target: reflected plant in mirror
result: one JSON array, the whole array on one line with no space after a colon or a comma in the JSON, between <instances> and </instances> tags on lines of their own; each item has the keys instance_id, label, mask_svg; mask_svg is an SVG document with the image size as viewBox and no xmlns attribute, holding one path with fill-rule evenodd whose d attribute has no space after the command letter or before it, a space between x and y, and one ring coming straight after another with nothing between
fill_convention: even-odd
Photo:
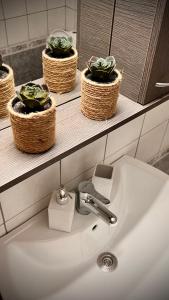
<instances>
[{"instance_id":1,"label":"reflected plant in mirror","mask_svg":"<svg viewBox=\"0 0 169 300\"><path fill-rule=\"evenodd\" d=\"M4 79L8 74L9 73L7 68L4 66L3 67L3 62L2 55L0 55L0 79Z\"/></svg>"},{"instance_id":2,"label":"reflected plant in mirror","mask_svg":"<svg viewBox=\"0 0 169 300\"><path fill-rule=\"evenodd\" d=\"M46 84L41 86L40 85L30 82L22 86L19 92L17 92L17 98L15 102L14 100L13 108L16 112L26 114L33 112L43 111L47 109L51 106L51 101L49 97L49 92Z\"/></svg>"},{"instance_id":3,"label":"reflected plant in mirror","mask_svg":"<svg viewBox=\"0 0 169 300\"><path fill-rule=\"evenodd\" d=\"M49 55L55 58L61 58L70 57L74 53L72 49L72 46L73 40L71 36L57 36L51 35L47 41L47 51L48 55Z\"/></svg>"}]
</instances>

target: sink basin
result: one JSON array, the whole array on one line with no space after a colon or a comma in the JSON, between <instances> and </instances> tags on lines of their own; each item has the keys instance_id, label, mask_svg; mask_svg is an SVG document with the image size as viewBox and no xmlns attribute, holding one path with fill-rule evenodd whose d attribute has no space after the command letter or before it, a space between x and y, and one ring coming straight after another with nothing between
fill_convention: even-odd
<instances>
[{"instance_id":1,"label":"sink basin","mask_svg":"<svg viewBox=\"0 0 169 300\"><path fill-rule=\"evenodd\" d=\"M168 175L144 163L130 157L125 156L114 164L114 169L112 181L111 203L109 208L118 218L118 224L113 227L109 226L92 214L85 216L75 213L72 232L66 233L48 229L47 211L44 211L0 240L0 290L4 300L62 300L79 299L84 300L88 299L121 300L158 300L169 300L169 287L168 283L169 273L169 195L169 182ZM104 252L111 252L117 259L118 263L116 268L111 272L104 272L97 264L97 257Z\"/></svg>"}]
</instances>

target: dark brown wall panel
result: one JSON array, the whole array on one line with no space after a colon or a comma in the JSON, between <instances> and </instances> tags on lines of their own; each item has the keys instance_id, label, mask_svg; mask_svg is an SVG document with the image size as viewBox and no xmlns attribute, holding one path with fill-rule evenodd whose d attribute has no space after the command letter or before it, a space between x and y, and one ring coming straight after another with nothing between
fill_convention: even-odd
<instances>
[{"instance_id":1,"label":"dark brown wall panel","mask_svg":"<svg viewBox=\"0 0 169 300\"><path fill-rule=\"evenodd\" d=\"M94 1L88 0L79 0L78 3L78 38L77 42L79 55L79 68L82 69L86 67L86 62L92 55L99 56L109 56L109 51L111 35L112 24L114 7L114 0L92 0Z\"/></svg>"}]
</instances>

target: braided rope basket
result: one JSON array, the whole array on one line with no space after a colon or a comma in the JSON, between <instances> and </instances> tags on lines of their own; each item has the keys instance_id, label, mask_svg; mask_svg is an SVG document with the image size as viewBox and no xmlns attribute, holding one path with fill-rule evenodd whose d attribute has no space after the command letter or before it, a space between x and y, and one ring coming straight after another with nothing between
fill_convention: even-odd
<instances>
[{"instance_id":1,"label":"braided rope basket","mask_svg":"<svg viewBox=\"0 0 169 300\"><path fill-rule=\"evenodd\" d=\"M51 105L49 109L40 112L34 113L30 113L26 115L20 113L14 112L13 105L16 98L10 100L7 106L11 122L14 139L14 141L18 149L24 152L31 153L40 153L45 151L52 147L55 143L55 128L56 104L54 99L50 97L51 101Z\"/></svg>"},{"instance_id":2,"label":"braided rope basket","mask_svg":"<svg viewBox=\"0 0 169 300\"><path fill-rule=\"evenodd\" d=\"M4 67L8 70L8 74L5 78L1 79L0 80L0 118L6 117L8 114L6 107L9 100L13 98L15 95L15 87L14 80L13 71L8 65L4 64L3 63L3 67Z\"/></svg>"},{"instance_id":3,"label":"braided rope basket","mask_svg":"<svg viewBox=\"0 0 169 300\"><path fill-rule=\"evenodd\" d=\"M42 53L43 69L43 73L44 79L49 88L50 91L58 93L63 93L70 92L74 87L76 78L76 74L78 55L77 51L74 47L73 49L74 53L75 54L70 57L64 58L53 58L46 54L46 48Z\"/></svg>"},{"instance_id":4,"label":"braided rope basket","mask_svg":"<svg viewBox=\"0 0 169 300\"><path fill-rule=\"evenodd\" d=\"M117 78L111 83L98 83L89 79L86 77L86 73L89 69L85 69L82 73L81 78L81 112L87 117L91 119L100 121L102 120L106 120L110 118L116 113L116 109L119 92L120 84L122 77L121 73L116 69L115 71L117 74Z\"/></svg>"}]
</instances>

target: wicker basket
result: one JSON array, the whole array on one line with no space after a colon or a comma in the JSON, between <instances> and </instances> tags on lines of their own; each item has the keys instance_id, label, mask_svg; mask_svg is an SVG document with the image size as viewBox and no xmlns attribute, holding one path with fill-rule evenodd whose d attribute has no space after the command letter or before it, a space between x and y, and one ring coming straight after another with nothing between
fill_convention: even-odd
<instances>
[{"instance_id":1,"label":"wicker basket","mask_svg":"<svg viewBox=\"0 0 169 300\"><path fill-rule=\"evenodd\" d=\"M55 99L51 98L52 103L50 108L44 111L35 113L31 113L26 115L15 112L13 108L13 104L16 98L10 100L7 107L9 112L13 133L15 143L18 149L24 152L31 153L40 153L45 151L52 147L55 143L55 120L56 112L55 114L56 106Z\"/></svg>"},{"instance_id":2,"label":"wicker basket","mask_svg":"<svg viewBox=\"0 0 169 300\"><path fill-rule=\"evenodd\" d=\"M8 101L14 97L15 95L15 87L14 80L13 71L8 65L4 64L3 63L3 67L4 67L8 70L8 74L5 78L1 79L0 80L0 118L6 117L8 113L6 108Z\"/></svg>"},{"instance_id":3,"label":"wicker basket","mask_svg":"<svg viewBox=\"0 0 169 300\"><path fill-rule=\"evenodd\" d=\"M117 76L116 80L111 83L98 83L89 79L86 77L86 73L89 69L85 69L82 73L81 82L81 110L84 115L89 118L95 120L106 120L110 118L116 113L117 99L118 99L120 83L122 79L122 76L120 72L116 69Z\"/></svg>"},{"instance_id":4,"label":"wicker basket","mask_svg":"<svg viewBox=\"0 0 169 300\"><path fill-rule=\"evenodd\" d=\"M63 93L70 92L74 88L76 77L77 63L78 55L76 49L73 48L74 53L75 54L70 57L57 59L58 58L53 58L46 54L46 49L42 51L43 69L43 73L44 79L49 88L50 91L58 93Z\"/></svg>"}]
</instances>

